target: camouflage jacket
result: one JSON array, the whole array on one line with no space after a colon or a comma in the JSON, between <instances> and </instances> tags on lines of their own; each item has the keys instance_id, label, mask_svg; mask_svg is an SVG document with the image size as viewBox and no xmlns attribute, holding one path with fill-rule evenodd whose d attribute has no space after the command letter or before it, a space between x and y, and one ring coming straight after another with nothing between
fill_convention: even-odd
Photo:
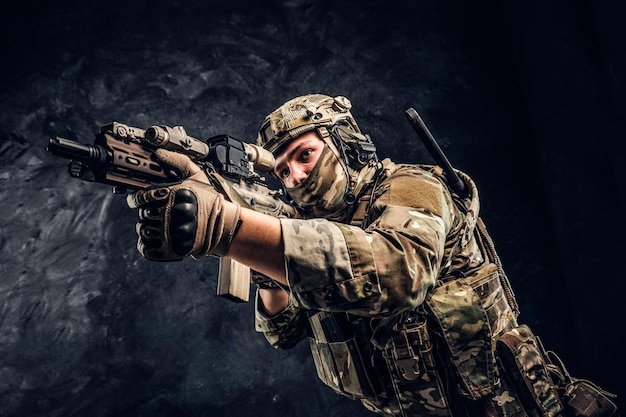
<instances>
[{"instance_id":1,"label":"camouflage jacket","mask_svg":"<svg viewBox=\"0 0 626 417\"><path fill-rule=\"evenodd\" d=\"M296 344L304 335L304 324L300 318L301 310L339 311L372 318L393 316L422 305L428 291L432 289L460 234L465 214L458 209L441 178L421 166L399 165L385 159L383 176L374 191L374 200L369 212L365 228L318 219L281 219L290 296L290 305L286 310L273 317L267 317L257 306L256 327L276 348L287 348ZM467 269L483 263L483 256L471 241L462 255L456 255L454 269Z\"/></svg>"},{"instance_id":2,"label":"camouflage jacket","mask_svg":"<svg viewBox=\"0 0 626 417\"><path fill-rule=\"evenodd\" d=\"M440 351L450 349L450 354L461 394L473 400L495 393L494 359L491 339L509 329L515 319L498 281L495 265L488 261L483 245L479 243L475 229L479 208L476 188L469 179L471 199L463 200L449 192L437 167L395 164L385 159L382 176L373 190L363 190L374 198L362 226L344 224L321 219L281 219L290 299L289 307L273 317L266 317L259 305L257 296L256 327L275 348L291 348L307 335L320 379L340 394L361 400L368 409L390 416L451 416L449 394L444 391L440 366L435 363L431 341L432 323L440 320L443 331L439 333ZM328 338L328 322L336 329L359 326L367 334L358 341L356 330L344 339ZM467 297L461 294L477 294L464 280L450 290L442 283L450 281L450 277L474 277L482 296ZM417 311L423 313L425 308L430 308L431 323L412 321ZM375 334L381 329L385 337L377 343ZM487 308L492 312L489 318L485 312Z\"/></svg>"},{"instance_id":3,"label":"camouflage jacket","mask_svg":"<svg viewBox=\"0 0 626 417\"><path fill-rule=\"evenodd\" d=\"M266 316L260 307L257 294L256 327L274 347L284 349L292 347L307 336L320 380L339 393L361 401L369 410L393 417L484 415L514 417L555 416L609 417L616 411L611 395L589 381L571 377L556 354L547 352L528 326L517 323L518 310L513 293L490 238L479 216L479 200L475 184L467 175L457 172L470 191L464 198L450 193L438 168L429 166L401 165L384 159L382 175L373 188L363 190L360 201L371 201L364 221L344 224L323 219L281 219L290 298L288 308L273 317Z\"/></svg>"}]
</instances>

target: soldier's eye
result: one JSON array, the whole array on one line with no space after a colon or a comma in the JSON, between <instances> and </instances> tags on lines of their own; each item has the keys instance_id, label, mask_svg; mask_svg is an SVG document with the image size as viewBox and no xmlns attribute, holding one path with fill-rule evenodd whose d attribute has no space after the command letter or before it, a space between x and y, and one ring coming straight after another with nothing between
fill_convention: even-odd
<instances>
[{"instance_id":1,"label":"soldier's eye","mask_svg":"<svg viewBox=\"0 0 626 417\"><path fill-rule=\"evenodd\" d=\"M311 148L303 150L303 151L300 156L300 160L303 162L305 162L309 160L313 152L313 149L309 149Z\"/></svg>"}]
</instances>

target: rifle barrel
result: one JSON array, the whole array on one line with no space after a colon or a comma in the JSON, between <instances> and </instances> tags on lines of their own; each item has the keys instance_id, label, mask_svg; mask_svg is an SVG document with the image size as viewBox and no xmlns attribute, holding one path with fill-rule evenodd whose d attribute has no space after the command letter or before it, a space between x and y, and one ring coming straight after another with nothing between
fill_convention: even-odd
<instances>
[{"instance_id":1,"label":"rifle barrel","mask_svg":"<svg viewBox=\"0 0 626 417\"><path fill-rule=\"evenodd\" d=\"M54 155L68 159L82 162L91 165L95 165L106 162L107 158L107 152L103 147L96 145L83 144L67 139L58 137L54 138L50 138L47 148L47 151Z\"/></svg>"}]
</instances>

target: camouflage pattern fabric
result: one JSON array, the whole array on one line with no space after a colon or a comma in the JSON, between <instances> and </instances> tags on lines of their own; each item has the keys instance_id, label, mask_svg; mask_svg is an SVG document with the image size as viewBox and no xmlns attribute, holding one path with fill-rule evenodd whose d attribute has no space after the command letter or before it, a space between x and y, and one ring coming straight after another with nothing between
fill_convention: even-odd
<instances>
[{"instance_id":1,"label":"camouflage pattern fabric","mask_svg":"<svg viewBox=\"0 0 626 417\"><path fill-rule=\"evenodd\" d=\"M467 282L462 279L456 279L448 282L438 287L428 296L426 304L437 324L437 328L448 349L447 353L453 363L461 393L472 399L478 399L492 392L496 382L495 367L496 363L491 344L491 331L487 315L481 304L478 296Z\"/></svg>"},{"instance_id":2,"label":"camouflage pattern fabric","mask_svg":"<svg viewBox=\"0 0 626 417\"><path fill-rule=\"evenodd\" d=\"M360 130L350 111L352 105L349 99L343 96L332 97L321 94L310 94L293 98L285 103L268 115L258 131L257 144L263 147L275 155L281 147L291 140L307 132L320 128L333 126L340 122L349 125L354 132L360 133Z\"/></svg>"},{"instance_id":3,"label":"camouflage pattern fabric","mask_svg":"<svg viewBox=\"0 0 626 417\"><path fill-rule=\"evenodd\" d=\"M435 283L444 259L449 262L450 254L456 243L449 235L456 236L461 231L465 215L458 210L440 178L417 166L395 164L386 159L383 163L384 175L374 193L375 200L371 208L365 229L323 219L281 220L285 242L291 305L283 312L269 318L257 307L257 330L263 332L270 343L277 348L291 347L305 337L306 311L347 312L368 319L394 317L420 306ZM401 383L399 373L389 372L387 390L362 400L366 407L390 415L449 415L442 391L432 389L432 383L441 385L432 355L432 344L417 353L431 360L420 359L420 366L425 367L416 381L411 381L411 386ZM333 388L338 389L337 379L323 369L333 369L334 363L318 367L320 378ZM483 260L479 251L463 254L463 267L479 265ZM316 343L314 354L324 347ZM388 365L397 370L396 364L387 361ZM469 250L476 248L468 243Z\"/></svg>"},{"instance_id":4,"label":"camouflage pattern fabric","mask_svg":"<svg viewBox=\"0 0 626 417\"><path fill-rule=\"evenodd\" d=\"M424 316L417 316L411 315L409 319L399 321L383 350L383 354L391 379L391 384L395 392L395 397L386 397L382 395L374 400L368 399L363 402L374 409L391 416L449 416L450 412L441 377L438 371L434 355L434 345Z\"/></svg>"},{"instance_id":5,"label":"camouflage pattern fabric","mask_svg":"<svg viewBox=\"0 0 626 417\"><path fill-rule=\"evenodd\" d=\"M257 291L255 301L255 308L256 312L255 325L255 330L264 334L269 343L274 347L278 349L288 349L293 347L306 336L306 316L300 313L300 308L295 305L291 299L288 307L279 314L273 317L266 316L259 307L260 299Z\"/></svg>"},{"instance_id":6,"label":"camouflage pattern fabric","mask_svg":"<svg viewBox=\"0 0 626 417\"><path fill-rule=\"evenodd\" d=\"M360 338L362 334L354 329L359 327L351 315L344 313L330 313L319 311L308 313L310 334L309 341L310 347L319 377L327 385L342 395L355 399L363 399L376 395L375 381L370 377L373 370L369 359L371 355L368 348L369 342Z\"/></svg>"},{"instance_id":7,"label":"camouflage pattern fabric","mask_svg":"<svg viewBox=\"0 0 626 417\"><path fill-rule=\"evenodd\" d=\"M281 219L288 285L289 305L283 312L268 318L259 307L257 296L256 327L275 348L289 348L308 337L319 378L336 392L361 401L367 409L389 417L439 416L543 417L562 416L608 417L615 411L610 395L590 382L569 377L562 364L547 363L538 340L527 327L517 325L519 311L511 286L479 214L480 204L476 187L470 176L456 171L469 190L469 197L449 193L441 168L422 165L400 165L387 160L379 162L369 136L362 134L351 113L351 103L346 97L309 94L289 100L269 115L259 129L257 143L274 154L305 132L315 131L327 146L307 180L286 191L300 208L298 219Z\"/></svg>"},{"instance_id":8,"label":"camouflage pattern fabric","mask_svg":"<svg viewBox=\"0 0 626 417\"><path fill-rule=\"evenodd\" d=\"M547 417L554 417L559 416L563 408L555 385L551 378L547 365L547 361L537 343L536 338L530 329L524 324L504 334L497 342L498 351L505 367L510 370L506 373L514 378L510 381L516 388L526 408Z\"/></svg>"},{"instance_id":9,"label":"camouflage pattern fabric","mask_svg":"<svg viewBox=\"0 0 626 417\"><path fill-rule=\"evenodd\" d=\"M322 217L328 219L335 219L338 221L345 219L348 213L347 208L348 208L344 198L348 185L348 179L336 153L337 151L326 145L323 150L315 167L309 174L306 179L295 187L286 189L287 194L303 209L315 217Z\"/></svg>"},{"instance_id":10,"label":"camouflage pattern fabric","mask_svg":"<svg viewBox=\"0 0 626 417\"><path fill-rule=\"evenodd\" d=\"M395 176L397 182L386 179L379 186L380 193L369 212L373 217L369 226L365 229L322 219L281 219L288 279L292 294L298 305L306 309L330 311L346 311L353 314L374 317L395 315L403 311L413 309L422 303L427 293L434 285L444 253L447 236L453 225L462 219L440 181L424 171L407 167ZM396 167L387 161L387 169L396 171ZM395 204L402 198L401 205Z\"/></svg>"},{"instance_id":11,"label":"camouflage pattern fabric","mask_svg":"<svg viewBox=\"0 0 626 417\"><path fill-rule=\"evenodd\" d=\"M321 94L309 94L289 100L267 116L259 131L257 143L275 155L292 140L308 132L314 131L325 142L326 147L315 168L300 185L286 190L290 197L307 213L308 217L322 217L328 220L343 222L352 214L344 198L349 192L356 197L377 171L378 162L375 152L375 147L368 136L362 134L350 111L352 105L349 99L343 96L332 97ZM365 143L367 151L362 150Z\"/></svg>"},{"instance_id":12,"label":"camouflage pattern fabric","mask_svg":"<svg viewBox=\"0 0 626 417\"><path fill-rule=\"evenodd\" d=\"M480 416L521 417L558 416L561 410L558 394L544 365L544 357L535 349L538 342L527 327L517 325L517 310L510 305L514 301L503 286L500 268L494 264L483 236L477 230L479 203L475 186L466 175L461 176L473 192L471 201L462 201L449 194L441 177L433 167L395 164L386 159L383 163L384 174L373 193L373 201L362 228L321 218L281 219L290 297L289 307L273 317L266 317L257 304L256 327L276 348L290 348L308 336L320 379L341 394L360 399L366 408L388 417L441 416ZM351 336L340 344L311 333L312 317L321 312L331 317L346 313L356 321L363 320L374 332L370 338L375 360L374 369L364 369L379 378L378 383L367 387L356 369L349 365L364 346ZM581 392L601 392L578 383ZM522 387L529 382L526 390L533 395L524 398ZM606 417L611 414L595 413L581 416ZM608 396L602 393L603 404L611 404ZM576 403L568 408L582 407Z\"/></svg>"}]
</instances>

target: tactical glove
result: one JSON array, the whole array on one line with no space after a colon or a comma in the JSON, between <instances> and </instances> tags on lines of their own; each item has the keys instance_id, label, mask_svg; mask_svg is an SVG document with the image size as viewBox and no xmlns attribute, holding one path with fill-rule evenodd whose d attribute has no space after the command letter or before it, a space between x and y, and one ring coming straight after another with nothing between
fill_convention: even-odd
<instances>
[{"instance_id":1,"label":"tactical glove","mask_svg":"<svg viewBox=\"0 0 626 417\"><path fill-rule=\"evenodd\" d=\"M153 187L135 192L127 197L128 207L139 209L139 221L136 226L138 236L137 249L145 257L152 260L161 261L179 260L188 255L198 258L208 254L219 256L225 255L237 229L239 221L240 206L228 201L211 186L205 173L185 155L159 148L155 153L160 161L181 173L184 179L181 183L165 186Z\"/></svg>"}]
</instances>

